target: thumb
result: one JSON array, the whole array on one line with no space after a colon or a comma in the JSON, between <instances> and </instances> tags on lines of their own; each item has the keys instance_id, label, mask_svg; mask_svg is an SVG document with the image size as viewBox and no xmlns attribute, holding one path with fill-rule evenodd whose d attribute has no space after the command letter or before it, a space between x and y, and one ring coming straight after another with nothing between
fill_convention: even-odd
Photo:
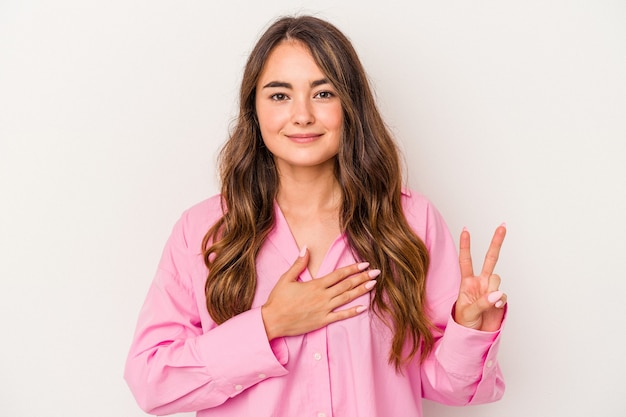
<instances>
[{"instance_id":1,"label":"thumb","mask_svg":"<svg viewBox=\"0 0 626 417\"><path fill-rule=\"evenodd\" d=\"M503 294L497 290L496 292L485 294L470 304L459 304L458 299L455 305L454 317L456 322L466 327L478 329L480 326L483 313L489 309L498 300L492 300L498 293Z\"/></svg>"},{"instance_id":2,"label":"thumb","mask_svg":"<svg viewBox=\"0 0 626 417\"><path fill-rule=\"evenodd\" d=\"M473 314L480 315L488 310L502 299L505 294L501 291L497 290L490 293L486 294L476 301L469 309Z\"/></svg>"},{"instance_id":3,"label":"thumb","mask_svg":"<svg viewBox=\"0 0 626 417\"><path fill-rule=\"evenodd\" d=\"M279 281L297 281L300 274L305 270L308 265L309 257L309 253L307 247L303 246L300 252L298 257L291 266L281 277Z\"/></svg>"}]
</instances>

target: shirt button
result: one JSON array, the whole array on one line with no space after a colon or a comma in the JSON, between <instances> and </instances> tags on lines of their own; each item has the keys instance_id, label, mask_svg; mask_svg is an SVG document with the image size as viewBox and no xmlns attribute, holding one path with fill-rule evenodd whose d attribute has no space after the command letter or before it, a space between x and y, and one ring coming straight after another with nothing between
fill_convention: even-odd
<instances>
[{"instance_id":1,"label":"shirt button","mask_svg":"<svg viewBox=\"0 0 626 417\"><path fill-rule=\"evenodd\" d=\"M316 361L317 361L321 360L322 356L321 354L316 352L313 356ZM325 417L321 415L319 414L325 414L323 413L318 413L318 417Z\"/></svg>"},{"instance_id":2,"label":"shirt button","mask_svg":"<svg viewBox=\"0 0 626 417\"><path fill-rule=\"evenodd\" d=\"M494 361L491 360L487 361L486 365L489 369L490 368L493 366L493 362Z\"/></svg>"},{"instance_id":3,"label":"shirt button","mask_svg":"<svg viewBox=\"0 0 626 417\"><path fill-rule=\"evenodd\" d=\"M243 386L241 385L236 385L235 388L237 391L241 391L243 388Z\"/></svg>"},{"instance_id":4,"label":"shirt button","mask_svg":"<svg viewBox=\"0 0 626 417\"><path fill-rule=\"evenodd\" d=\"M261 373L257 376L261 379L266 378L266 374L262 373Z\"/></svg>"}]
</instances>

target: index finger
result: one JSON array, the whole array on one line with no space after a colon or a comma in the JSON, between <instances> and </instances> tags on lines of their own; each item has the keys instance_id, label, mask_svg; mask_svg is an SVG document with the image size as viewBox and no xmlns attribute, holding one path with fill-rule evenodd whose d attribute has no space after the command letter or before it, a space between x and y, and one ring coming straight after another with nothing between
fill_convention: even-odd
<instances>
[{"instance_id":1,"label":"index finger","mask_svg":"<svg viewBox=\"0 0 626 417\"><path fill-rule=\"evenodd\" d=\"M329 274L325 276L319 278L326 288L329 288L341 281L349 277L365 270L371 265L367 262L361 262L342 267L335 270Z\"/></svg>"},{"instance_id":2,"label":"index finger","mask_svg":"<svg viewBox=\"0 0 626 417\"><path fill-rule=\"evenodd\" d=\"M481 276L488 277L492 275L499 257L500 250L506 234L506 227L504 223L498 227L494 233L484 261Z\"/></svg>"},{"instance_id":3,"label":"index finger","mask_svg":"<svg viewBox=\"0 0 626 417\"><path fill-rule=\"evenodd\" d=\"M459 262L461 274L462 278L475 276L474 275L471 255L470 244L470 236L467 228L463 228L460 238L459 253Z\"/></svg>"}]
</instances>

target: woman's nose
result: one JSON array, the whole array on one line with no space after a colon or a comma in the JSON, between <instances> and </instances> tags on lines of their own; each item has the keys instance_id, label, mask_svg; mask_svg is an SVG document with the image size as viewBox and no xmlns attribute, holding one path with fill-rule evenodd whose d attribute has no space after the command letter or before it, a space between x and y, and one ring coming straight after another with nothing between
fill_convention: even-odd
<instances>
[{"instance_id":1,"label":"woman's nose","mask_svg":"<svg viewBox=\"0 0 626 417\"><path fill-rule=\"evenodd\" d=\"M304 126L309 125L314 123L315 119L314 115L312 110L310 101L305 99L298 99L293 101L293 110L292 119L293 123L299 125Z\"/></svg>"}]
</instances>

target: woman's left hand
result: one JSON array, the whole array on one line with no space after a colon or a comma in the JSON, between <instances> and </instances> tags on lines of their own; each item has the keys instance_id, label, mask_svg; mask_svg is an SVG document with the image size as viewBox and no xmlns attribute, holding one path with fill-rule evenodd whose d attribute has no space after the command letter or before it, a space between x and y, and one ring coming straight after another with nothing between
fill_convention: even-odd
<instances>
[{"instance_id":1,"label":"woman's left hand","mask_svg":"<svg viewBox=\"0 0 626 417\"><path fill-rule=\"evenodd\" d=\"M496 229L485 258L481 273L477 276L474 275L470 247L470 234L465 228L461 234L459 257L461 276L461 282L459 294L455 305L454 318L457 323L466 327L489 332L497 331L501 325L504 314L504 308L507 298L499 289L501 278L493 273L506 232L506 228L504 224Z\"/></svg>"}]
</instances>

